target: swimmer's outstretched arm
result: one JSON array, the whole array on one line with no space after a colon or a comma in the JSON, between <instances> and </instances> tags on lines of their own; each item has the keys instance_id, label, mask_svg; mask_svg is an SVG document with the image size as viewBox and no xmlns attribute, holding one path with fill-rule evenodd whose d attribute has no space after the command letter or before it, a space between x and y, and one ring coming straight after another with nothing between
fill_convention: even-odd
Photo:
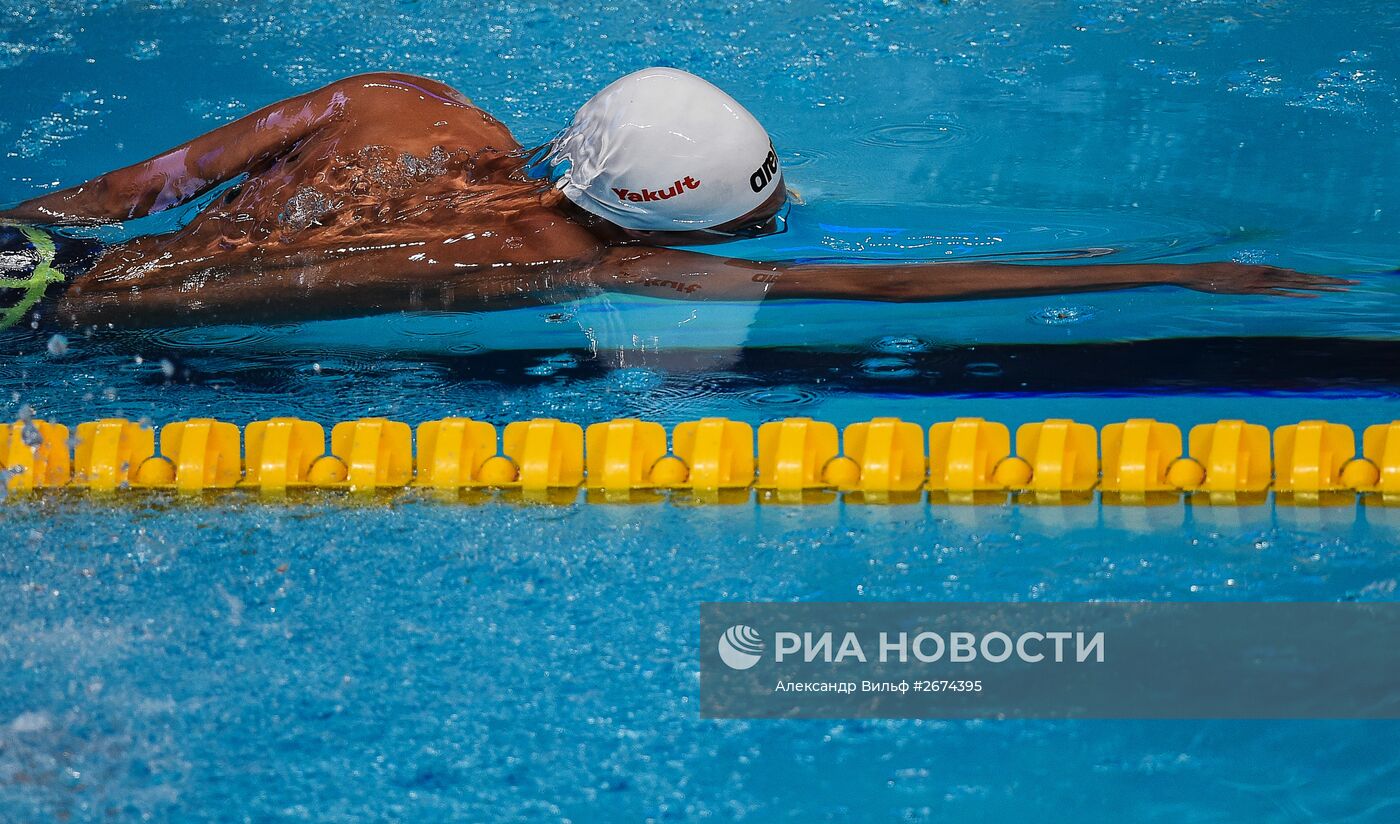
<instances>
[{"instance_id":1,"label":"swimmer's outstretched arm","mask_svg":"<svg viewBox=\"0 0 1400 824\"><path fill-rule=\"evenodd\" d=\"M1354 281L1268 266L1235 263L1040 265L970 262L830 265L748 261L670 249L620 247L609 250L592 268L593 284L612 291L697 299L742 300L802 298L905 302L952 301L1129 289L1148 286L1171 285L1211 293L1311 297L1317 292L1342 291Z\"/></svg>"},{"instance_id":2,"label":"swimmer's outstretched arm","mask_svg":"<svg viewBox=\"0 0 1400 824\"><path fill-rule=\"evenodd\" d=\"M396 108L405 97L426 96L456 107L467 102L460 94L439 82L397 73L374 73L345 78L322 88L268 106L142 162L98 176L82 184L35 198L10 209L0 209L0 219L44 225L82 225L139 218L188 202L224 182L245 174L254 174L294 150L304 140L337 121L379 121L393 125Z\"/></svg>"},{"instance_id":3,"label":"swimmer's outstretched arm","mask_svg":"<svg viewBox=\"0 0 1400 824\"><path fill-rule=\"evenodd\" d=\"M60 300L56 314L62 323L76 327L111 324L125 328L223 322L239 323L353 317L400 311L486 311L570 302L601 290L689 300L755 301L796 298L900 302L949 301L1116 290L1155 285L1175 285L1207 292L1297 296L1344 289L1351 281L1269 267L1228 263L1053 266L986 263L947 263L864 265L794 264L750 261L664 248L612 247L595 256L537 266L458 266L450 259L419 262L365 252L345 257L321 259L309 269L290 259L233 276L215 273L198 281L144 282L134 290L126 280L77 282Z\"/></svg>"},{"instance_id":4,"label":"swimmer's outstretched arm","mask_svg":"<svg viewBox=\"0 0 1400 824\"><path fill-rule=\"evenodd\" d=\"M287 151L335 112L336 100L313 93L270 106L142 162L98 176L82 184L33 199L7 210L0 210L0 219L51 225L79 225L139 218L186 202L222 182L249 171Z\"/></svg>"}]
</instances>

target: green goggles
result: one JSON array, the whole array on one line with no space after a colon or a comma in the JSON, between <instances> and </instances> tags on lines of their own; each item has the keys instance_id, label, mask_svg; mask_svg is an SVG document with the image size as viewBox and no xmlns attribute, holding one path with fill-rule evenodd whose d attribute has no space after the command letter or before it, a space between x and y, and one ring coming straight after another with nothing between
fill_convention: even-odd
<instances>
[{"instance_id":1,"label":"green goggles","mask_svg":"<svg viewBox=\"0 0 1400 824\"><path fill-rule=\"evenodd\" d=\"M64 275L52 265L56 254L56 246L51 235L43 230L35 227L17 224L0 224L13 226L28 240L38 254L38 262L28 276L22 278L0 277L0 289L15 289L22 290L21 296L15 303L0 311L0 330L8 329L21 322L29 311L42 300L50 284L61 283L65 280Z\"/></svg>"}]
</instances>

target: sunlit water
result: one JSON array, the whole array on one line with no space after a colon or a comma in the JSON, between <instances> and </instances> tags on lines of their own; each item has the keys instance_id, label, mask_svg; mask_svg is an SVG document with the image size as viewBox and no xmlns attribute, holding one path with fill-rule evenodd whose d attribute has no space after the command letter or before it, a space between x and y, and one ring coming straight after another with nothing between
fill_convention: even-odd
<instances>
[{"instance_id":1,"label":"sunlit water","mask_svg":"<svg viewBox=\"0 0 1400 824\"><path fill-rule=\"evenodd\" d=\"M0 9L0 202L10 203L140 159L266 103L357 71L390 68L441 77L505 120L527 146L544 140L603 82L651 63L677 64L714 80L755 111L772 131L791 185L803 195L786 235L731 246L734 255L855 261L1104 256L1099 260L1245 260L1357 278L1354 291L1303 301L1151 290L898 307L828 302L721 305L610 297L502 313L382 317L330 323L158 330L140 333L20 331L1 338L0 405L68 423L115 414L158 424L202 414L239 422L286 413L326 422L373 413L414 422L456 413L501 422L545 414L588 423L626 414L673 422L714 413L755 422L796 413L845 423L884 413L926 422L972 413L1010 423L1062 415L1098 424L1144 414L1183 424L1241 415L1272 426L1318 416L1359 426L1400 417L1398 98L1400 14L1387 2L913 3L568 4L560 11L512 3L14 2ZM418 501L181 502L140 496L113 503L62 497L0 508L0 820L94 819L659 819L1156 820L1392 821L1399 754L1395 724L1283 723L706 722L698 719L697 603L712 599L1394 599L1400 520L1389 510L840 507L531 507Z\"/></svg>"}]
</instances>

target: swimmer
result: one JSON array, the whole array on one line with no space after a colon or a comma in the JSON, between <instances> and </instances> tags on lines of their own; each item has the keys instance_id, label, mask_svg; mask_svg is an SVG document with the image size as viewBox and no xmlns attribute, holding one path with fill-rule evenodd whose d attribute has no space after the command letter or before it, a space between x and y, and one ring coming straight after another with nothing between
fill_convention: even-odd
<instances>
[{"instance_id":1,"label":"swimmer","mask_svg":"<svg viewBox=\"0 0 1400 824\"><path fill-rule=\"evenodd\" d=\"M48 280L62 280L52 313L62 325L131 327L334 318L406 310L481 310L560 302L601 290L683 300L816 298L905 302L979 299L1173 285L1205 292L1294 296L1344 289L1352 281L1239 263L1039 265L987 262L832 264L745 260L675 248L778 232L788 195L779 161L766 132L743 106L704 80L679 70L653 67L618 79L588 101L554 142L533 153L520 146L507 127L443 82L396 73L358 75L262 109L152 158L0 211L0 261L28 255ZM143 218L181 207L199 208L181 224L105 246L82 237L85 228ZM23 296L43 295L44 284L13 277L11 265L2 281ZM18 304L0 291L9 315L43 313L37 298Z\"/></svg>"}]
</instances>

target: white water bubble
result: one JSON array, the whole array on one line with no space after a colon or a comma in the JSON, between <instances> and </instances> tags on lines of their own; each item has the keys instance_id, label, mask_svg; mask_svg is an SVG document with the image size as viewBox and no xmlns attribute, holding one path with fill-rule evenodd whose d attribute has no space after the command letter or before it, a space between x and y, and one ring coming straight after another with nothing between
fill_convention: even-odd
<instances>
[{"instance_id":1,"label":"white water bubble","mask_svg":"<svg viewBox=\"0 0 1400 824\"><path fill-rule=\"evenodd\" d=\"M1030 320L1034 323L1054 326L1075 324L1093 318L1097 311L1093 306L1059 306L1057 307L1048 307L1032 314Z\"/></svg>"}]
</instances>

